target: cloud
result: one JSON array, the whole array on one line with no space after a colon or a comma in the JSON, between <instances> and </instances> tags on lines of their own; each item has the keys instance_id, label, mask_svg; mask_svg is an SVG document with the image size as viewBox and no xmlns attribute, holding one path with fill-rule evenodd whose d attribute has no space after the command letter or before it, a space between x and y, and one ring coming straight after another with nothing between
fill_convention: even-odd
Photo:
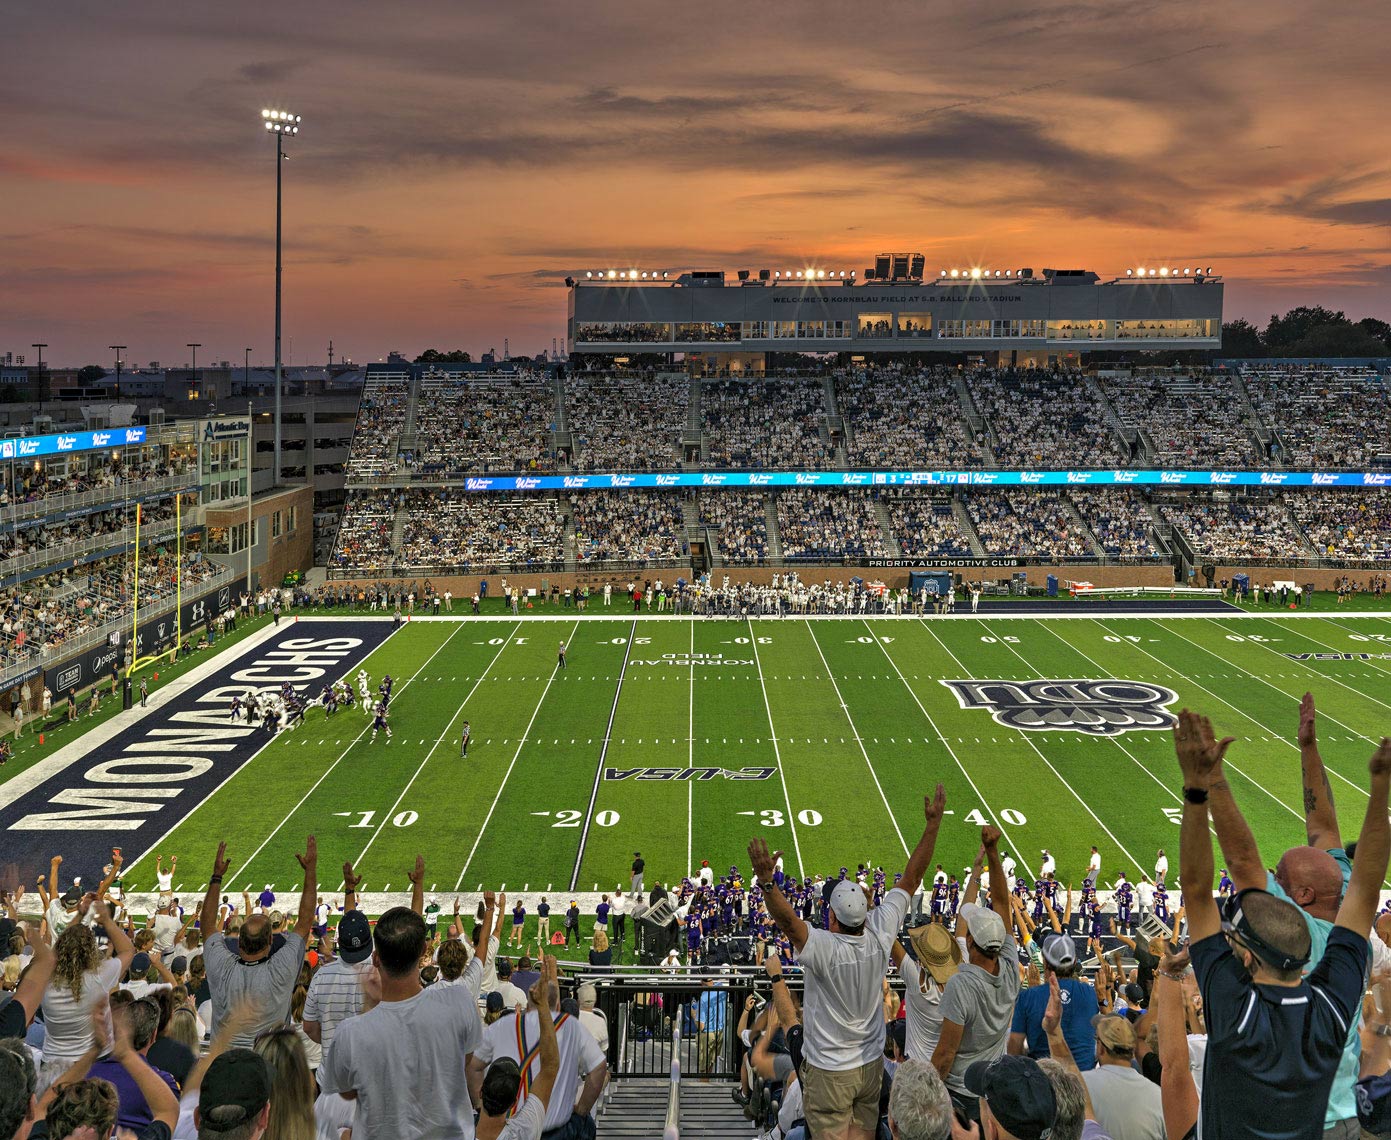
<instances>
[{"instance_id":1,"label":"cloud","mask_svg":"<svg viewBox=\"0 0 1391 1140\"><path fill-rule=\"evenodd\" d=\"M300 59L284 59L272 61L262 61L245 64L238 68L237 73L239 77L249 82L260 84L275 83L283 83L306 65L307 61Z\"/></svg>"}]
</instances>

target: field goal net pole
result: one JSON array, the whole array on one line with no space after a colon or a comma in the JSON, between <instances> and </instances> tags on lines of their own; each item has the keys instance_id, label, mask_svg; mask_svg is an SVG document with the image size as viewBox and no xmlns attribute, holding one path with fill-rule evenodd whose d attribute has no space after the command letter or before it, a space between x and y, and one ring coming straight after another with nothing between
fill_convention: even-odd
<instances>
[{"instance_id":1,"label":"field goal net pole","mask_svg":"<svg viewBox=\"0 0 1391 1140\"><path fill-rule=\"evenodd\" d=\"M136 655L138 651L139 605L139 564L140 550L141 504L137 502L135 517L135 532L132 587L133 593L132 634L126 674L128 680L137 666Z\"/></svg>"}]
</instances>

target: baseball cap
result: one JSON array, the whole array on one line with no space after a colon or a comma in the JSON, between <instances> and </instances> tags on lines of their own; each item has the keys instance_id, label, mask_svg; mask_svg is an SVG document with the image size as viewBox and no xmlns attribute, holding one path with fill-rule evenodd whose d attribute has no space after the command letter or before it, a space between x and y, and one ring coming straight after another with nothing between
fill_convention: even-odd
<instances>
[{"instance_id":1,"label":"baseball cap","mask_svg":"<svg viewBox=\"0 0 1391 1140\"><path fill-rule=\"evenodd\" d=\"M338 926L337 941L339 957L348 964L355 964L363 961L372 954L372 939L370 925L365 915L360 910L354 909L345 912Z\"/></svg>"},{"instance_id":2,"label":"baseball cap","mask_svg":"<svg viewBox=\"0 0 1391 1140\"><path fill-rule=\"evenodd\" d=\"M1098 1014L1091 1019L1097 1038L1109 1052L1120 1055L1133 1054L1136 1046L1135 1032L1130 1021L1122 1015Z\"/></svg>"},{"instance_id":3,"label":"baseball cap","mask_svg":"<svg viewBox=\"0 0 1391 1140\"><path fill-rule=\"evenodd\" d=\"M172 961L170 969L173 974L177 975L181 975L187 972L188 968L188 959L183 954L175 957Z\"/></svg>"},{"instance_id":4,"label":"baseball cap","mask_svg":"<svg viewBox=\"0 0 1391 1140\"><path fill-rule=\"evenodd\" d=\"M1002 1128L1018 1140L1048 1140L1056 1119L1057 1107L1052 1083L1033 1058L1005 1055L993 1060L982 1060L969 1065L963 1077L968 1091L984 1099Z\"/></svg>"},{"instance_id":5,"label":"baseball cap","mask_svg":"<svg viewBox=\"0 0 1391 1140\"><path fill-rule=\"evenodd\" d=\"M867 904L863 889L851 880L841 880L836 882L829 892L828 900L831 910L840 924L845 927L861 927L867 916Z\"/></svg>"},{"instance_id":6,"label":"baseball cap","mask_svg":"<svg viewBox=\"0 0 1391 1140\"><path fill-rule=\"evenodd\" d=\"M1068 933L1050 932L1041 939L1042 956L1046 964L1054 970L1070 969L1077 961L1076 943Z\"/></svg>"},{"instance_id":7,"label":"baseball cap","mask_svg":"<svg viewBox=\"0 0 1391 1140\"><path fill-rule=\"evenodd\" d=\"M972 940L982 951L993 952L997 951L1002 947L1007 935L1004 922L996 912L978 904L962 904L958 912L958 917L965 919L968 931Z\"/></svg>"},{"instance_id":8,"label":"baseball cap","mask_svg":"<svg viewBox=\"0 0 1391 1140\"><path fill-rule=\"evenodd\" d=\"M280 930L285 926L286 920L285 914L280 909L273 909L268 916L273 930Z\"/></svg>"},{"instance_id":9,"label":"baseball cap","mask_svg":"<svg viewBox=\"0 0 1391 1140\"><path fill-rule=\"evenodd\" d=\"M233 1048L219 1055L209 1067L202 1082L199 1097L200 1130L223 1132L239 1128L259 1113L269 1101L271 1090L270 1074L265 1060L251 1049Z\"/></svg>"},{"instance_id":10,"label":"baseball cap","mask_svg":"<svg viewBox=\"0 0 1391 1140\"><path fill-rule=\"evenodd\" d=\"M501 992L497 991L493 991L486 995L485 1003L487 1012L502 1012L505 1008L505 1001Z\"/></svg>"},{"instance_id":11,"label":"baseball cap","mask_svg":"<svg viewBox=\"0 0 1391 1140\"><path fill-rule=\"evenodd\" d=\"M147 952L139 952L133 956L129 969L129 973L132 978L141 978L148 972L151 966L151 958Z\"/></svg>"},{"instance_id":12,"label":"baseball cap","mask_svg":"<svg viewBox=\"0 0 1391 1140\"><path fill-rule=\"evenodd\" d=\"M960 945L943 924L933 923L915 928L909 932L910 941L919 963L939 985L944 985L957 971L962 961Z\"/></svg>"}]
</instances>

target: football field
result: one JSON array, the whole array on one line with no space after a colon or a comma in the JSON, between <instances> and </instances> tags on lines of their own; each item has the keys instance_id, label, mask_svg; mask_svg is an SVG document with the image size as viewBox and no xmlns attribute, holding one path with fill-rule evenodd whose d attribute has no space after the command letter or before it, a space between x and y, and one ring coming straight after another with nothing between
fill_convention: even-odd
<instances>
[{"instance_id":1,"label":"football field","mask_svg":"<svg viewBox=\"0 0 1391 1140\"><path fill-rule=\"evenodd\" d=\"M646 881L679 879L707 859L718 870L747 864L746 845L756 834L783 851L789 872L828 873L863 862L898 871L922 827L922 797L941 781L949 802L936 859L958 871L973 860L981 822L996 822L1021 865L1036 871L1044 847L1055 853L1062 881L1079 883L1093 843L1103 856L1102 882L1152 869L1158 847L1176 862L1181 784L1167 724L1183 705L1210 715L1218 732L1238 738L1227 759L1235 791L1268 857L1303 839L1297 721L1300 696L1311 689L1318 699L1320 739L1346 836L1357 832L1366 803L1366 763L1377 738L1391 730L1391 620L1334 612L1316 616L1045 618L1017 616L722 621L584 616L414 620L394 632L365 660L373 684L392 674L391 740L371 738L371 719L357 707L329 717L314 707L306 723L269 743L159 841L158 852L179 854L181 890L202 890L219 839L227 840L232 866L225 888L294 890L305 835L318 835L322 889L337 889L343 860L353 860L369 891L404 892L416 852L427 858L426 889L447 893L501 887L516 892L611 890L623 883L635 850L647 859ZM153 850L127 876L135 884L152 879ZM468 758L459 755L463 721L473 726ZM556 668L559 641L569 643L568 668Z\"/></svg>"}]
</instances>

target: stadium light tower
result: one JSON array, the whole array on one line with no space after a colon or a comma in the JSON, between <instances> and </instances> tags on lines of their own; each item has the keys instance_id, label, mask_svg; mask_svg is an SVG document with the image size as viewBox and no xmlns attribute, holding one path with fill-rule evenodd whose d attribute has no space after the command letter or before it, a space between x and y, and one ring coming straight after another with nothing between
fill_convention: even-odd
<instances>
[{"instance_id":1,"label":"stadium light tower","mask_svg":"<svg viewBox=\"0 0 1391 1140\"><path fill-rule=\"evenodd\" d=\"M115 394L118 398L120 394L120 382L122 359L121 353L129 346L122 344L113 344L108 347L115 352L115 367L116 371L115 388Z\"/></svg>"},{"instance_id":2,"label":"stadium light tower","mask_svg":"<svg viewBox=\"0 0 1391 1140\"><path fill-rule=\"evenodd\" d=\"M185 345L192 350L192 365L191 370L192 376L191 383L195 390L198 390L198 377L196 359L196 349L201 346L201 342L189 342Z\"/></svg>"},{"instance_id":3,"label":"stadium light tower","mask_svg":"<svg viewBox=\"0 0 1391 1140\"><path fill-rule=\"evenodd\" d=\"M282 167L284 159L283 142L286 135L297 135L302 117L280 109L262 109L261 116L266 132L275 135L276 145L275 315L274 349L275 395L273 477L272 486L278 486L281 472L282 412L281 312L282 278Z\"/></svg>"},{"instance_id":4,"label":"stadium light tower","mask_svg":"<svg viewBox=\"0 0 1391 1140\"><path fill-rule=\"evenodd\" d=\"M37 388L39 401L41 405L47 395L46 377L44 371L43 350L49 346L47 342L39 343L35 342L30 346L38 350L38 360L37 364L38 380Z\"/></svg>"}]
</instances>

